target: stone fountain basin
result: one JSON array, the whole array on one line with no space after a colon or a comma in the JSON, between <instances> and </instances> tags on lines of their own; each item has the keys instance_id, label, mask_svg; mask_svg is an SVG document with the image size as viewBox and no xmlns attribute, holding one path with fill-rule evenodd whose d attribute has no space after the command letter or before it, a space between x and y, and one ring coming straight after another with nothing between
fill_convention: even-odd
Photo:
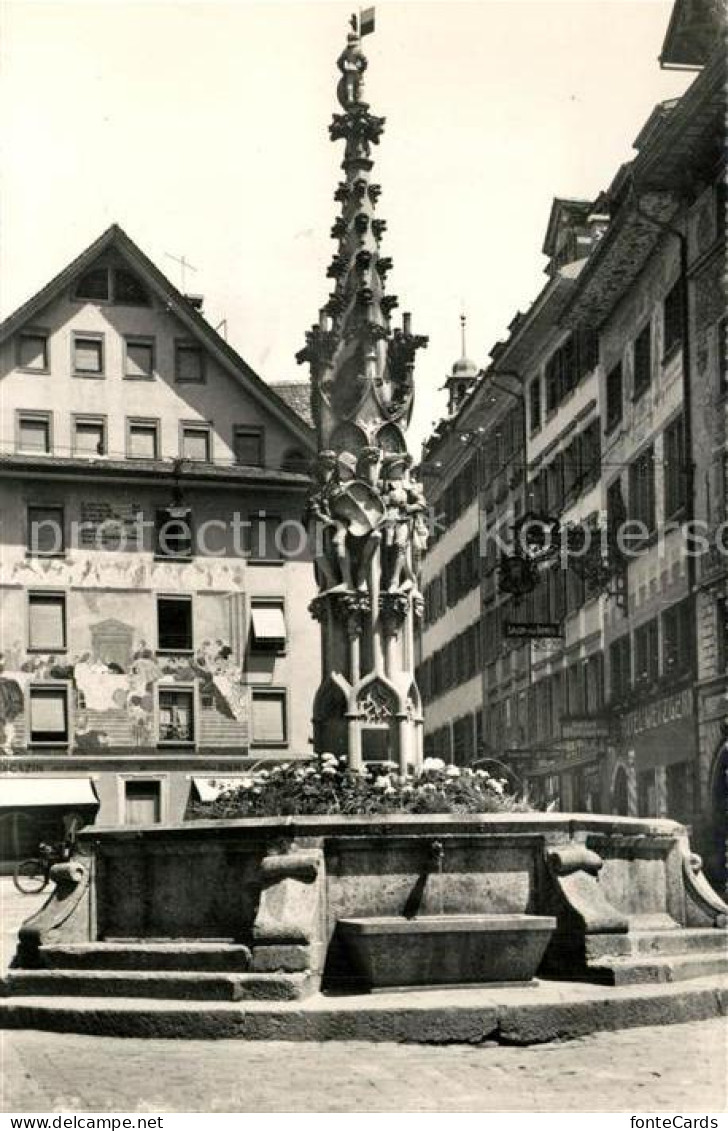
<instances>
[{"instance_id":1,"label":"stone fountain basin","mask_svg":"<svg viewBox=\"0 0 728 1131\"><path fill-rule=\"evenodd\" d=\"M342 919L338 921L338 930L346 946L354 972L370 989L422 985L452 985L503 982L529 982L535 975L556 925L554 917L522 914L480 915L468 914L443 914L406 918L395 916Z\"/></svg>"}]
</instances>

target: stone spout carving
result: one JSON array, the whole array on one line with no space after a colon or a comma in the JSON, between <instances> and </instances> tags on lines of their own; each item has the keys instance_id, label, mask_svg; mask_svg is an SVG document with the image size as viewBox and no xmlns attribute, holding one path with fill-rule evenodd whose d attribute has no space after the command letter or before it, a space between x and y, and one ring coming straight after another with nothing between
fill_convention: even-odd
<instances>
[{"instance_id":1,"label":"stone spout carving","mask_svg":"<svg viewBox=\"0 0 728 1131\"><path fill-rule=\"evenodd\" d=\"M67 862L54 865L49 876L55 886L50 896L41 909L23 923L20 929L18 948L13 963L16 967L31 968L42 965L40 948L62 938L64 943L87 942L93 938L89 898L90 874L89 862L77 856Z\"/></svg>"},{"instance_id":2,"label":"stone spout carving","mask_svg":"<svg viewBox=\"0 0 728 1131\"><path fill-rule=\"evenodd\" d=\"M292 972L304 971L317 975L321 973L323 958L324 860L322 848L300 848L292 844L287 851L272 851L262 859L260 867L261 892L257 914L253 926L253 952L252 969L259 972L278 970Z\"/></svg>"},{"instance_id":3,"label":"stone spout carving","mask_svg":"<svg viewBox=\"0 0 728 1131\"><path fill-rule=\"evenodd\" d=\"M601 857L580 842L569 842L548 849L546 853L547 868L570 917L578 929L585 934L598 933L627 932L629 923L626 916L615 908L606 898L598 883L599 873L604 865Z\"/></svg>"},{"instance_id":4,"label":"stone spout carving","mask_svg":"<svg viewBox=\"0 0 728 1131\"><path fill-rule=\"evenodd\" d=\"M690 927L713 927L724 929L728 926L728 906L715 892L703 874L703 862L699 855L691 851L688 838L683 837L680 844L685 895L686 925Z\"/></svg>"}]
</instances>

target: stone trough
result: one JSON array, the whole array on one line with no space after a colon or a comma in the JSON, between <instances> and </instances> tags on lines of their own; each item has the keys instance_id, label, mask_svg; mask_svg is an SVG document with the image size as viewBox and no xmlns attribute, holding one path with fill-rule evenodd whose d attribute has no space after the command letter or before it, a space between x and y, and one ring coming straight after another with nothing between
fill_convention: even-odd
<instances>
[{"instance_id":1,"label":"stone trough","mask_svg":"<svg viewBox=\"0 0 728 1131\"><path fill-rule=\"evenodd\" d=\"M371 989L503 985L528 986L534 979L615 987L711 979L726 971L726 907L705 881L684 827L670 821L584 815L523 813L475 816L309 817L196 822L125 829L89 827L80 834L75 858L54 870L55 889L45 906L22 926L15 963L4 988L11 1000L0 1016L28 1018L27 1003L43 1001L44 1028L58 998L69 1017L69 1001L134 1000L252 1005L273 1002L285 1018L298 1001L364 1000ZM399 992L404 1009L410 993Z\"/></svg>"}]
</instances>

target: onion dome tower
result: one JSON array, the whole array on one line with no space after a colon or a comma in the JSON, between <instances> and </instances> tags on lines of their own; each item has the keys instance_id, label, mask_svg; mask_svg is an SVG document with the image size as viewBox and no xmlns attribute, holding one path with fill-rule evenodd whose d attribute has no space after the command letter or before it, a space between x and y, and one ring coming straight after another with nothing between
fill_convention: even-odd
<instances>
[{"instance_id":1,"label":"onion dome tower","mask_svg":"<svg viewBox=\"0 0 728 1131\"><path fill-rule=\"evenodd\" d=\"M343 112L335 113L329 130L332 141L344 140L343 178L334 195L341 208L331 233L337 247L327 273L335 286L296 359L310 366L312 410L318 437L316 480L308 513L319 591L310 609L322 627L322 680L313 708L315 750L346 754L352 768L366 761L394 761L403 775L422 760L422 708L414 676L414 617L422 614L423 602L418 583L419 559L427 541L426 506L421 486L414 477L404 435L412 412L414 355L428 340L412 333L410 315L403 315L400 327L391 327L396 297L385 293L386 277L393 264L380 251L386 222L375 215L380 187L370 181L373 164L370 149L380 141L385 119L372 115L363 94L367 62L360 43L369 13L353 18L345 49L336 61L340 74L336 93Z\"/></svg>"},{"instance_id":2,"label":"onion dome tower","mask_svg":"<svg viewBox=\"0 0 728 1131\"><path fill-rule=\"evenodd\" d=\"M466 355L466 317L463 313L460 317L461 325L461 336L462 348L461 357L453 364L452 371L444 384L448 392L448 414L452 415L457 412L466 396L477 381L479 374L479 368L475 362Z\"/></svg>"}]
</instances>

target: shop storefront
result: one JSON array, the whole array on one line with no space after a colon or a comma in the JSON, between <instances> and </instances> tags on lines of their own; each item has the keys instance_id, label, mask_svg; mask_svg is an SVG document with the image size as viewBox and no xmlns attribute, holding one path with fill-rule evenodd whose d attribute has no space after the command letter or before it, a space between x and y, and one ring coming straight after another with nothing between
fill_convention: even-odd
<instances>
[{"instance_id":1,"label":"shop storefront","mask_svg":"<svg viewBox=\"0 0 728 1131\"><path fill-rule=\"evenodd\" d=\"M665 816L687 823L691 822L694 810L694 781L697 752L692 689L687 687L646 700L625 713L619 721L619 737L611 776L611 812L622 811L626 792L628 813L642 817Z\"/></svg>"}]
</instances>

